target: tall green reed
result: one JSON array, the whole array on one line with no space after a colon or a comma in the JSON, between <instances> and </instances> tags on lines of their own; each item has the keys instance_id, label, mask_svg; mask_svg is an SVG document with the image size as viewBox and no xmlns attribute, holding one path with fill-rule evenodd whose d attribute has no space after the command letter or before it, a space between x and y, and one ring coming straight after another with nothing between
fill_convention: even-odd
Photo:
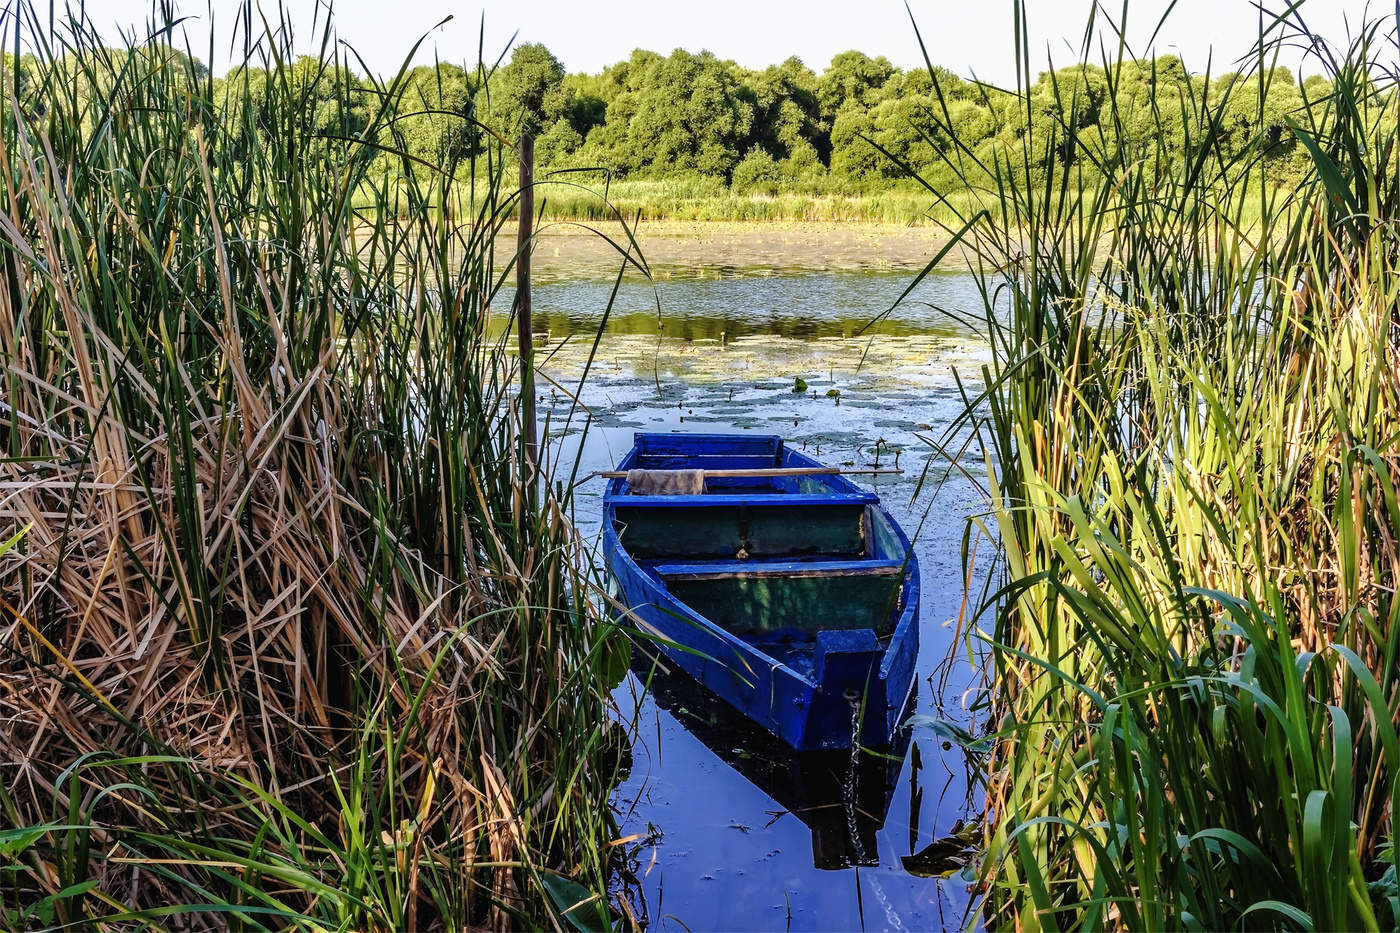
<instances>
[{"instance_id":1,"label":"tall green reed","mask_svg":"<svg viewBox=\"0 0 1400 933\"><path fill-rule=\"evenodd\" d=\"M356 60L321 20L310 57L298 57L286 15L246 3L233 18L241 66L218 80L172 44L174 10L158 5L149 37L110 48L80 15L54 21L25 4L4 14L15 54L7 58L0 137L5 169L0 201L1 516L31 529L0 562L0 813L0 925L124 923L361 928L599 926L622 910L609 902L612 823L605 801L618 764L607 695L626 643L596 606L569 513L569 486L544 477L538 497L525 491L515 363L501 329L489 326L514 260L498 266L493 243L515 208L506 130L444 113L470 141L453 163L409 166L395 121L414 107L405 95L406 69L353 90L341 77Z\"/></svg>"},{"instance_id":2,"label":"tall green reed","mask_svg":"<svg viewBox=\"0 0 1400 933\"><path fill-rule=\"evenodd\" d=\"M983 901L986 923L1027 928L1376 928L1396 923L1392 825L1400 764L1396 727L1400 605L1396 600L1400 415L1397 218L1394 23L1373 22L1342 52L1333 51L1295 15L1267 22L1242 78L1194 81L1173 112L1118 94L1117 75L1133 54L1124 43L1101 54L1104 91L1090 129L1076 116L1091 104L1087 46L1083 81L1054 80L1058 119L1032 121L1025 5L1019 5L1016 37L1025 130L1017 148L987 164L965 149L945 152L950 168L995 180L979 210L961 212L957 228L983 284L991 356L964 420L982 442L991 508L986 529L1000 547L1002 586L986 601L987 701L998 741L990 763ZM1282 131L1248 79L1300 44L1330 80L1330 92L1292 113ZM1272 185L1271 162L1292 145L1306 148L1312 169L1296 190ZM1127 146L1121 126L1147 118L1159 129L1155 147ZM1219 139L1242 112L1253 141L1231 156ZM1173 131L1186 134L1180 154L1165 142Z\"/></svg>"}]
</instances>

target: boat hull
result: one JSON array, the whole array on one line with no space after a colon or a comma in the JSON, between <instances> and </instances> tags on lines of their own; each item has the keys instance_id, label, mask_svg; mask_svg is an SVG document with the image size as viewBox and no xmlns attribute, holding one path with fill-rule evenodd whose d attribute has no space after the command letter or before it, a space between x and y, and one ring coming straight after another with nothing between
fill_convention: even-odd
<instances>
[{"instance_id":1,"label":"boat hull","mask_svg":"<svg viewBox=\"0 0 1400 933\"><path fill-rule=\"evenodd\" d=\"M853 742L876 749L892 746L912 687L918 644L918 567L905 535L874 497L840 477L829 477L818 487L807 481L804 492L763 497L721 491L706 497L676 497L665 505L675 530L660 525L648 531L660 545L681 551L710 548L724 554L734 542L726 539L728 510L736 509L741 551L751 544L760 558L736 571L706 574L706 567L733 567L731 563L666 564L648 549L653 538L639 537L639 498L627 496L624 480L613 480L605 498L604 546L612 591L622 616L646 645L754 722L798 750L849 748ZM626 471L641 462L652 468L693 468L697 462L711 469L768 466L820 466L814 460L783 448L779 439L724 435L638 435L638 445L619 466ZM851 560L821 560L802 554L790 565L781 554L762 554L765 545L776 551L783 540L818 549L863 547ZM748 619L751 630L741 636L715 620L748 603L765 606L764 619ZM835 522L826 519L854 505L868 540L843 543ZM855 604L876 577L887 577L891 605ZM679 596L706 580L710 609L697 612L698 600ZM777 578L785 582L785 602L766 598L765 581ZM889 615L883 638L863 624L883 611ZM685 535L698 521L713 525L705 534ZM819 630L801 625L813 613L821 613ZM872 521L885 531L874 554ZM783 511L793 512L785 521L797 527L780 536ZM755 441L773 446L772 453L752 452ZM802 524L804 514L818 517L810 531Z\"/></svg>"}]
</instances>

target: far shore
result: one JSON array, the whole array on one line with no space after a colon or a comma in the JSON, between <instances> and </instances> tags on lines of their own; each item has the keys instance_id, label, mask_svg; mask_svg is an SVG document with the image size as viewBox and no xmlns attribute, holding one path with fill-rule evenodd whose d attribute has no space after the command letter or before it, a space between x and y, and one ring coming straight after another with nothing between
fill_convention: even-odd
<instances>
[{"instance_id":1,"label":"far shore","mask_svg":"<svg viewBox=\"0 0 1400 933\"><path fill-rule=\"evenodd\" d=\"M781 272L906 271L922 269L950 239L946 232L934 226L828 221L664 221L642 221L634 231L647 267L659 278L693 275L772 274ZM618 222L546 220L538 227L533 269L540 278L615 275L623 261L618 247L628 248L627 236ZM498 242L498 251L514 248L515 231L512 224Z\"/></svg>"}]
</instances>

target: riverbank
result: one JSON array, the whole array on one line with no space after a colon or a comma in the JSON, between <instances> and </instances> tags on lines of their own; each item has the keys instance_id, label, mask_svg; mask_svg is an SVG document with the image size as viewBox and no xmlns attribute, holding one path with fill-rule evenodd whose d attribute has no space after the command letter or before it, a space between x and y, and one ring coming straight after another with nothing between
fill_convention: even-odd
<instances>
[{"instance_id":1,"label":"riverbank","mask_svg":"<svg viewBox=\"0 0 1400 933\"><path fill-rule=\"evenodd\" d=\"M922 269L950 239L940 227L877 223L754 221L665 221L644 221L636 225L634 235L646 264L655 278L719 278L739 274L754 275L809 272L912 271ZM619 249L630 245L620 223L551 220L540 226L534 258L534 274L541 280L615 276L623 260ZM508 258L515 245L513 224L498 240L498 258ZM611 240L597 236L600 231Z\"/></svg>"}]
</instances>

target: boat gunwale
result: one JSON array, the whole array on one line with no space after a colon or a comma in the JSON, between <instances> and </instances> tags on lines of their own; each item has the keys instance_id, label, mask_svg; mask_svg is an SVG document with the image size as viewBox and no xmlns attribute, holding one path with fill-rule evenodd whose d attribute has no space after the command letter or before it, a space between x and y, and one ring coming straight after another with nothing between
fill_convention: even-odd
<instances>
[{"instance_id":1,"label":"boat gunwale","mask_svg":"<svg viewBox=\"0 0 1400 933\"><path fill-rule=\"evenodd\" d=\"M618 507L627 508L624 478L612 478L604 490L603 546L606 555L620 555L656 598L639 606L628 606L628 614L638 621L643 621L635 610L649 606L665 611L718 637L741 655L755 655L772 670L782 670L813 690L820 688L819 683L703 615L673 594L653 568L642 564L623 546L614 524ZM899 654L898 648L906 638L919 609L920 586L918 562L907 534L890 513L877 493L861 489L839 473L821 477L837 487L844 487L843 493L834 493L835 504L860 504L879 510L905 554L901 596L902 608L881 652L879 676L887 684L892 667ZM720 498L713 494L671 496L636 496L645 500L689 500L673 503L682 507L703 505L705 498ZM791 458L815 466L823 466L820 462L798 451L785 447L780 441L777 455L780 460ZM749 497L762 505L779 503L793 494L764 493ZM639 455L636 441L616 469L626 471ZM688 439L728 440L732 435L716 434L691 435L677 434ZM915 676L911 673L900 708L906 703L914 687ZM853 503L851 493L857 494L862 501ZM676 643L681 650L695 650ZM645 508L649 503L637 503Z\"/></svg>"}]
</instances>

